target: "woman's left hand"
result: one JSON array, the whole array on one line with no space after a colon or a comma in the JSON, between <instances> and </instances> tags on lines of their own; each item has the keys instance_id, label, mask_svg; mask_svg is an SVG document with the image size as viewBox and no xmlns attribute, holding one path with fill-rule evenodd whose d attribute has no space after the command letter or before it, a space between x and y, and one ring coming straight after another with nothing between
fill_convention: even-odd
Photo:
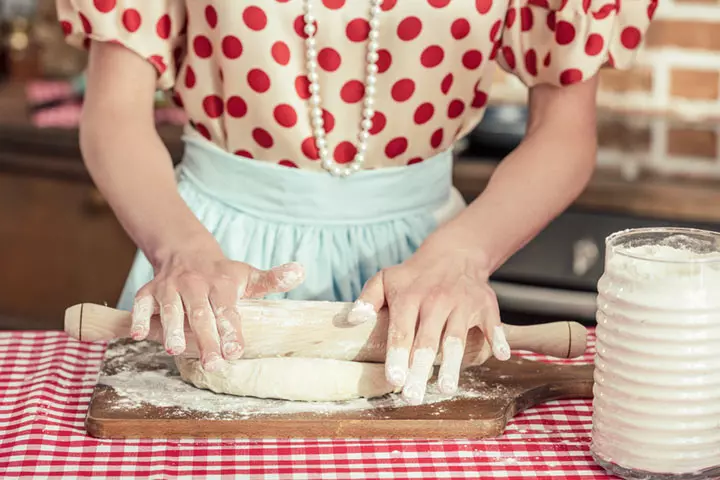
<instances>
[{"instance_id":1,"label":"woman's left hand","mask_svg":"<svg viewBox=\"0 0 720 480\"><path fill-rule=\"evenodd\" d=\"M388 347L386 361L386 377L391 384L403 388L402 394L407 403L418 404L422 402L440 345L442 357L438 379L438 385L442 393L453 394L457 389L467 333L470 328L479 327L489 342L494 356L502 361L510 358L510 349L501 326L496 296L488 283L489 273L482 258L477 253L450 248L435 248L423 245L410 259L399 265L382 270L367 283L348 319L352 323L360 323L387 304L389 312Z\"/></svg>"}]
</instances>

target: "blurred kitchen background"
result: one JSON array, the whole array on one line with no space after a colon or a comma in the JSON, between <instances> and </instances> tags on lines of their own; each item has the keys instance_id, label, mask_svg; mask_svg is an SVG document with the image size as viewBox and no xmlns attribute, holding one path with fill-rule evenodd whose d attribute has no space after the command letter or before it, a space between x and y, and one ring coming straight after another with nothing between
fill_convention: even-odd
<instances>
[{"instance_id":1,"label":"blurred kitchen background","mask_svg":"<svg viewBox=\"0 0 720 480\"><path fill-rule=\"evenodd\" d=\"M598 168L593 180L574 206L497 272L493 280L506 322L521 323L573 317L592 325L595 311L595 287L603 268L603 239L612 232L630 227L680 225L720 230L720 0L662 0L635 69L623 72L606 70L601 73ZM76 129L82 101L85 54L66 45L56 20L54 0L0 0L0 328L38 329L61 328L64 308L79 302L115 304L135 251L100 194L92 185L81 161ZM525 89L518 81L498 70L489 110L480 126L457 146L456 185L470 201L481 192L498 161L522 139L525 126ZM180 136L183 114L158 96L157 117L160 131L177 162L182 154Z\"/></svg>"}]
</instances>

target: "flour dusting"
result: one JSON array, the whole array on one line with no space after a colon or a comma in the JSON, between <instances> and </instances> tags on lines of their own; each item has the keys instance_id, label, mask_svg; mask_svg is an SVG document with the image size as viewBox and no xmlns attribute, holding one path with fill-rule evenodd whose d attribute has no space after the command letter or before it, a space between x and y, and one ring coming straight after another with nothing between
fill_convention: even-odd
<instances>
[{"instance_id":1,"label":"flour dusting","mask_svg":"<svg viewBox=\"0 0 720 480\"><path fill-rule=\"evenodd\" d=\"M362 398L339 402L304 402L253 398L219 394L196 388L182 380L173 360L160 346L151 342L129 342L121 340L110 344L106 354L105 366L98 383L112 388L117 398L110 403L119 410L137 409L149 406L161 409L160 414L167 418L180 418L193 412L209 419L247 419L258 416L283 415L302 413L321 415L329 415L344 412L373 410L375 419L379 411L408 405L397 393L374 399ZM481 388L470 390L461 388L454 396L440 393L434 383L430 384L422 405L433 405L432 415L440 416L447 410L441 402L471 398L488 400L506 396L511 392L501 385L487 386L475 379L472 386Z\"/></svg>"}]
</instances>

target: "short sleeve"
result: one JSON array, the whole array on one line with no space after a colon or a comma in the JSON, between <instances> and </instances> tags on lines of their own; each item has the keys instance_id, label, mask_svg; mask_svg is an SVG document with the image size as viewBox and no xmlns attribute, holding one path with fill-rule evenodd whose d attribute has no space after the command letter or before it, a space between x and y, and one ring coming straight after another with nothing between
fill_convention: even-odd
<instances>
[{"instance_id":1,"label":"short sleeve","mask_svg":"<svg viewBox=\"0 0 720 480\"><path fill-rule=\"evenodd\" d=\"M510 4L501 36L497 45L497 61L503 69L516 76L529 87L539 84L568 85L590 79L604 66L626 69L631 66L656 9L659 0L509 0Z\"/></svg>"},{"instance_id":2,"label":"short sleeve","mask_svg":"<svg viewBox=\"0 0 720 480\"><path fill-rule=\"evenodd\" d=\"M90 40L102 42L112 42L120 44L147 60L154 66L158 74L158 88L168 90L173 87L179 65L184 54L186 27L186 15L184 0L55 0L59 19L68 43L79 48L87 46Z\"/></svg>"}]
</instances>

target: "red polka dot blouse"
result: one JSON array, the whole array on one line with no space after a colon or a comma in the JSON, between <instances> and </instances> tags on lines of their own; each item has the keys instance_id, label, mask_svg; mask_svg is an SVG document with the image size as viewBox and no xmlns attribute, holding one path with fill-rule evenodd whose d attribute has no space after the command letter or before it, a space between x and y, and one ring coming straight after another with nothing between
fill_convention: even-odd
<instances>
[{"instance_id":1,"label":"red polka dot blouse","mask_svg":"<svg viewBox=\"0 0 720 480\"><path fill-rule=\"evenodd\" d=\"M380 17L379 55L374 114L365 165L373 168L413 164L450 147L455 140L471 130L481 118L489 94L495 62L530 86L542 83L565 86L591 77L604 65L625 68L629 66L654 13L658 0L384 0ZM177 102L184 107L196 131L222 148L237 155L307 169L321 169L311 128L302 0L57 0L59 17L70 44L81 46L91 40L118 42L149 61L157 69L159 89L172 90ZM362 113L369 4L368 0L316 0L318 62L328 149L338 163L352 161Z\"/></svg>"}]
</instances>

